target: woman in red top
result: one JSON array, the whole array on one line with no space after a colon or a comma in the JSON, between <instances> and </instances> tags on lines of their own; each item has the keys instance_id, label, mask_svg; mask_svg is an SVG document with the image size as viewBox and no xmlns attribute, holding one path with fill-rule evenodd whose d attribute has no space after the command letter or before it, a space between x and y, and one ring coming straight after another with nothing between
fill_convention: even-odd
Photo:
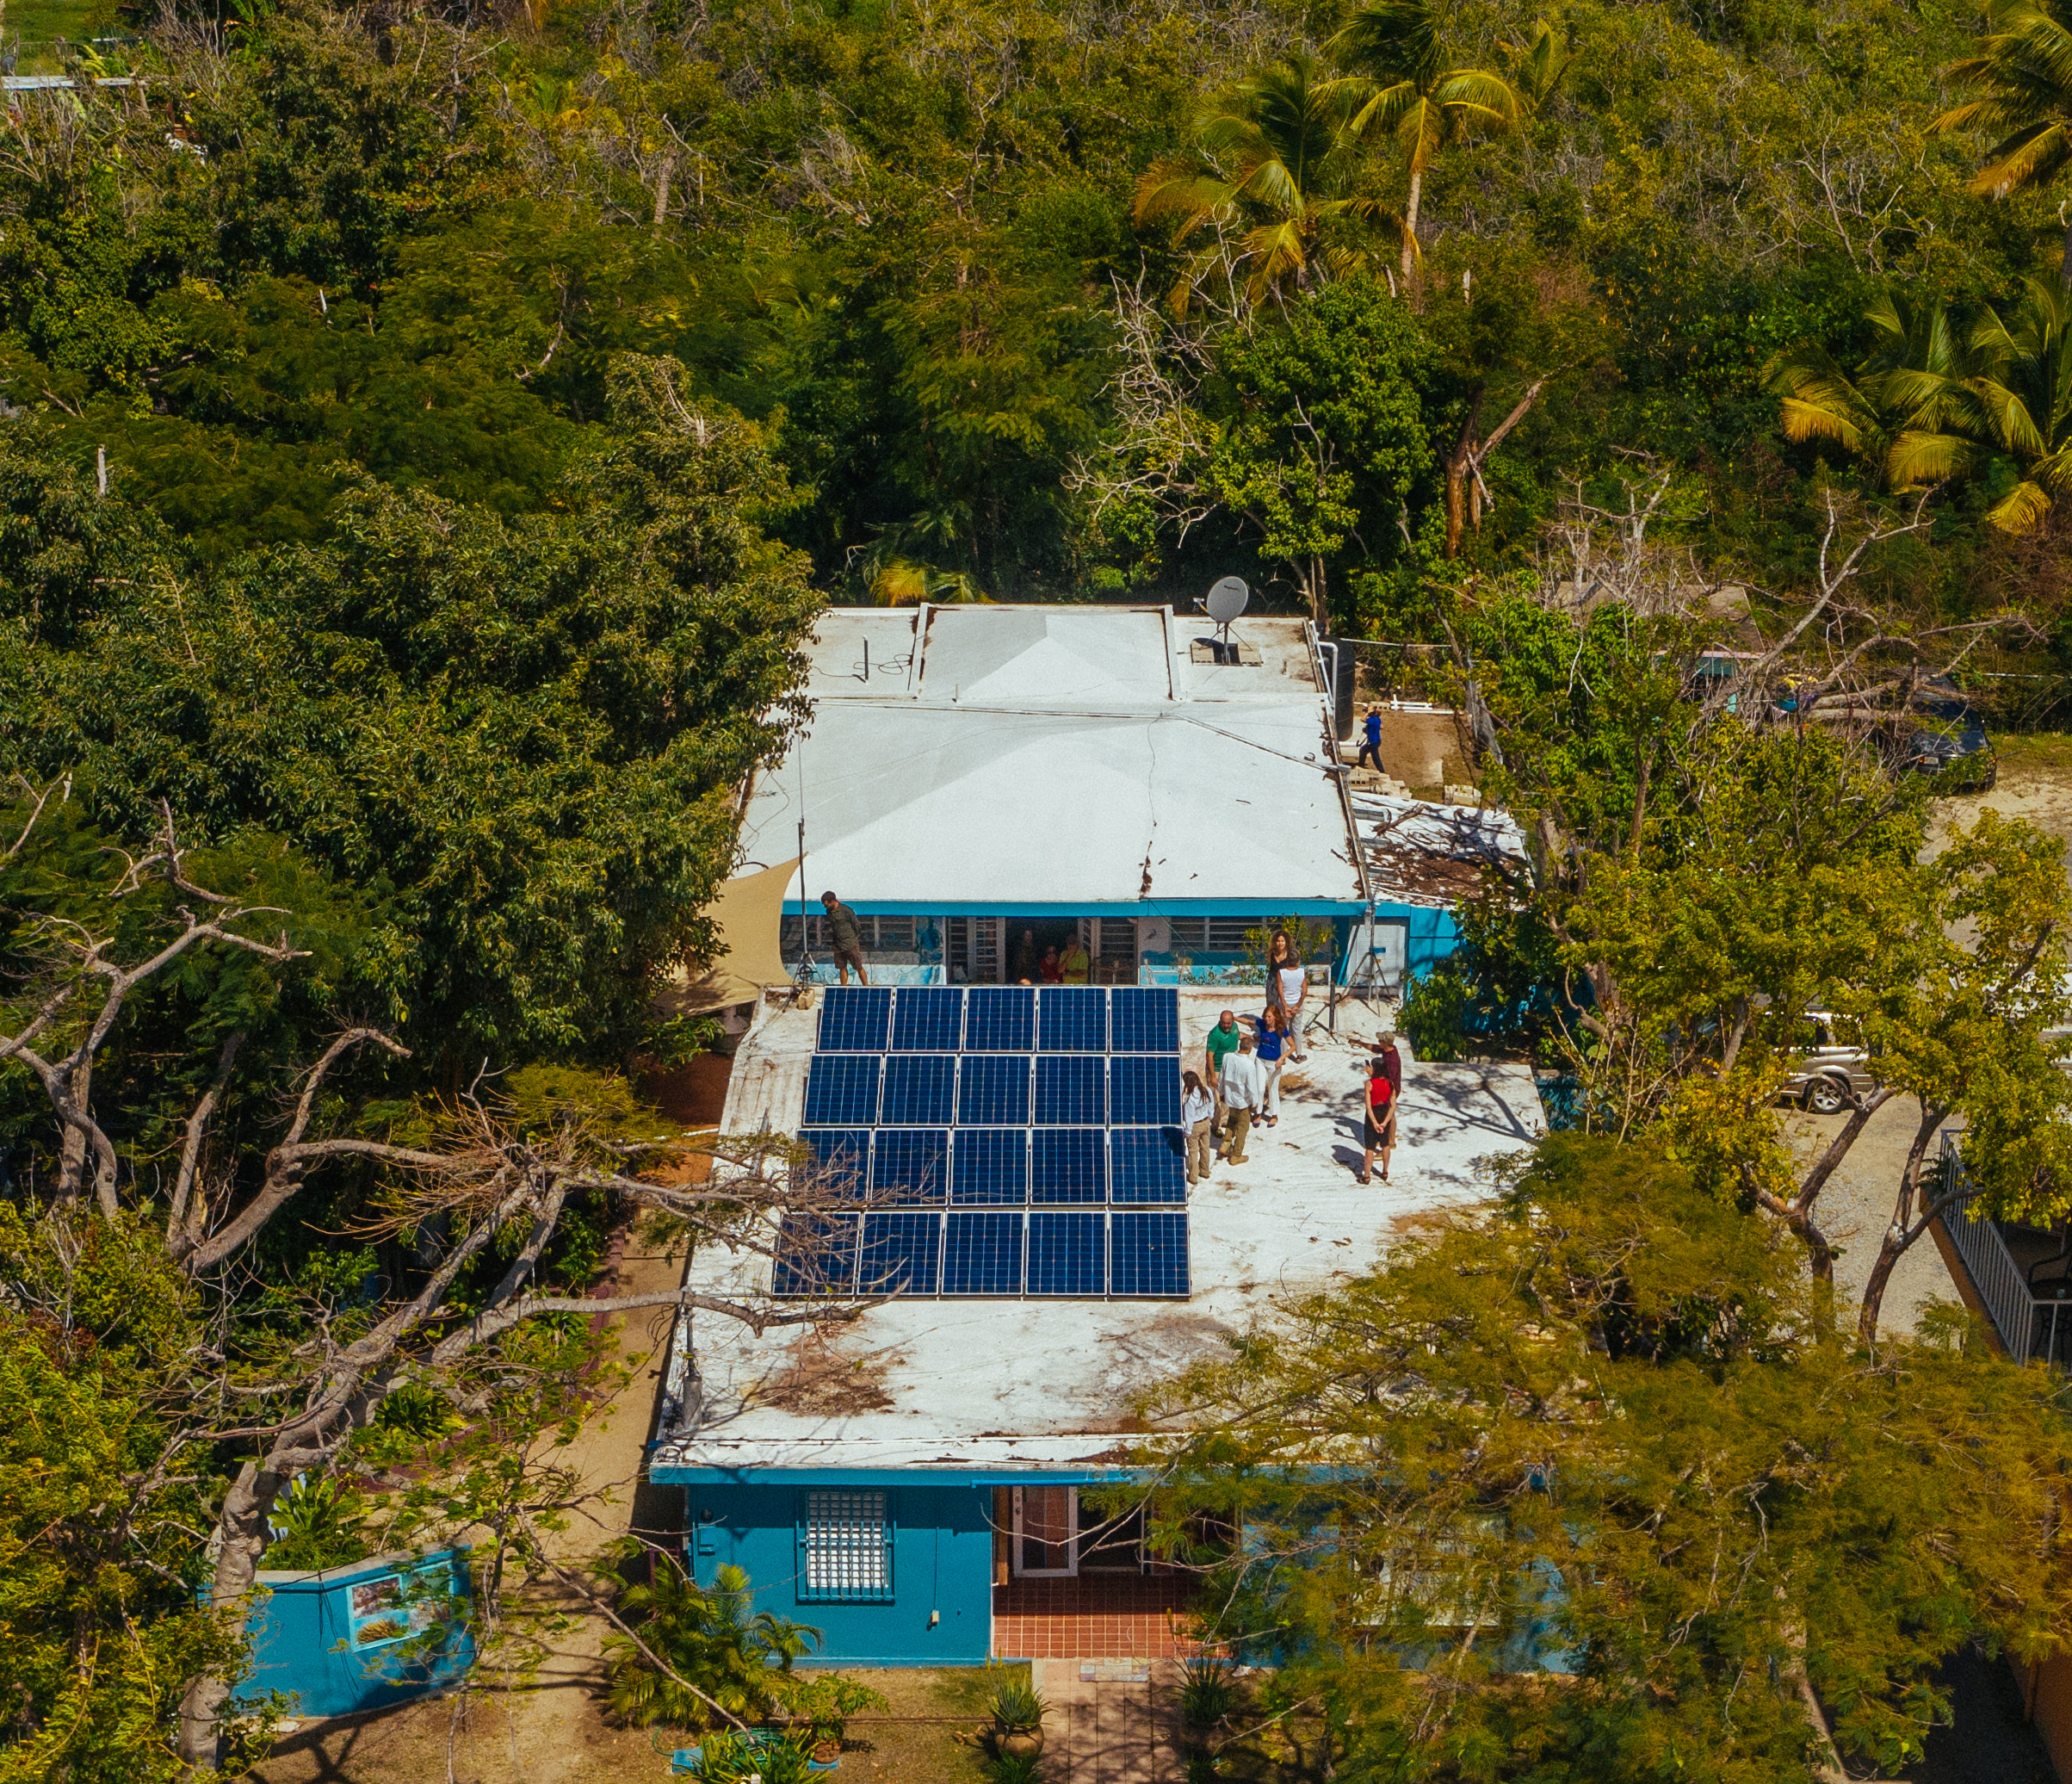
<instances>
[{"instance_id":1,"label":"woman in red top","mask_svg":"<svg viewBox=\"0 0 2072 1784\"><path fill-rule=\"evenodd\" d=\"M1358 1181L1364 1185L1370 1183L1376 1154L1379 1150L1382 1160L1382 1181L1389 1181L1389 1166L1395 1133L1395 1088L1389 1077L1384 1059L1376 1057L1370 1061L1364 1119L1364 1155Z\"/></svg>"}]
</instances>

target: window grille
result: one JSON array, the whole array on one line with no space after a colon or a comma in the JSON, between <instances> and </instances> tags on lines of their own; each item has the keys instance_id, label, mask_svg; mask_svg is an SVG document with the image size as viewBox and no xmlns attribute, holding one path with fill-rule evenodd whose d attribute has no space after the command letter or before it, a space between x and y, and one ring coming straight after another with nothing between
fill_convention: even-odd
<instances>
[{"instance_id":1,"label":"window grille","mask_svg":"<svg viewBox=\"0 0 2072 1784\"><path fill-rule=\"evenodd\" d=\"M826 952L831 945L826 920L823 915L810 915L805 920L809 949L817 953ZM784 954L795 958L798 951L801 920L795 914L782 918L780 928L780 946Z\"/></svg>"},{"instance_id":2,"label":"window grille","mask_svg":"<svg viewBox=\"0 0 2072 1784\"><path fill-rule=\"evenodd\" d=\"M1263 920L1250 918L1195 918L1169 919L1173 947L1176 951L1240 955L1247 951L1250 933L1266 927Z\"/></svg>"},{"instance_id":3,"label":"window grille","mask_svg":"<svg viewBox=\"0 0 2072 1784\"><path fill-rule=\"evenodd\" d=\"M799 1600L803 1602L889 1601L893 1599L892 1529L885 1491L807 1491L800 1529Z\"/></svg>"},{"instance_id":4,"label":"window grille","mask_svg":"<svg viewBox=\"0 0 2072 1784\"><path fill-rule=\"evenodd\" d=\"M915 921L912 916L879 916L876 920L876 945L881 951L909 951L915 947Z\"/></svg>"}]
</instances>

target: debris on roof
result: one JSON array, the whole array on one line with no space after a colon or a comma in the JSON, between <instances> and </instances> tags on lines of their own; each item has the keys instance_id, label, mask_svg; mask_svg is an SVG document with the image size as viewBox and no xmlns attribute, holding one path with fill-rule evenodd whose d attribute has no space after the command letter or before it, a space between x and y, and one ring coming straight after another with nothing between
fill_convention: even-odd
<instances>
[{"instance_id":1,"label":"debris on roof","mask_svg":"<svg viewBox=\"0 0 2072 1784\"><path fill-rule=\"evenodd\" d=\"M1523 864L1526 858L1523 832L1510 814L1497 808L1369 796L1355 790L1351 797L1356 825L1375 895L1379 901L1447 907L1472 898L1479 892L1486 867Z\"/></svg>"}]
</instances>

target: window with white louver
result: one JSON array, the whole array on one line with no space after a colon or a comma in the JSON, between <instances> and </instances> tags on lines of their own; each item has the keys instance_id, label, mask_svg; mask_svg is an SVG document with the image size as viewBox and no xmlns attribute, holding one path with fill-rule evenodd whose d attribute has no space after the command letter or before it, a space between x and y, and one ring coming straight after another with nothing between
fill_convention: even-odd
<instances>
[{"instance_id":1,"label":"window with white louver","mask_svg":"<svg viewBox=\"0 0 2072 1784\"><path fill-rule=\"evenodd\" d=\"M881 1490L813 1490L806 1492L800 1525L799 1599L802 1601L888 1601L893 1598L892 1530L886 1493Z\"/></svg>"}]
</instances>

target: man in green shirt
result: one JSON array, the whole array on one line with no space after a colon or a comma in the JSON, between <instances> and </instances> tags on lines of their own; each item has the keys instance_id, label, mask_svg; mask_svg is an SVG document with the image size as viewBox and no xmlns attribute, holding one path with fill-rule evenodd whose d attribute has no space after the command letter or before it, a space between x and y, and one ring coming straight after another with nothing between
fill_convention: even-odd
<instances>
[{"instance_id":1,"label":"man in green shirt","mask_svg":"<svg viewBox=\"0 0 2072 1784\"><path fill-rule=\"evenodd\" d=\"M1209 1031L1206 1044L1206 1081L1216 1098L1211 1128L1212 1139L1220 1141L1225 1134L1228 1112L1220 1090L1223 1060L1238 1048L1241 1036L1233 1011L1222 1011L1218 1023Z\"/></svg>"},{"instance_id":2,"label":"man in green shirt","mask_svg":"<svg viewBox=\"0 0 2072 1784\"><path fill-rule=\"evenodd\" d=\"M859 984L868 985L869 982L864 964L863 939L857 916L851 907L838 901L833 890L826 890L820 897L826 916L832 953L840 975L841 984L847 985L850 964L855 966Z\"/></svg>"}]
</instances>

